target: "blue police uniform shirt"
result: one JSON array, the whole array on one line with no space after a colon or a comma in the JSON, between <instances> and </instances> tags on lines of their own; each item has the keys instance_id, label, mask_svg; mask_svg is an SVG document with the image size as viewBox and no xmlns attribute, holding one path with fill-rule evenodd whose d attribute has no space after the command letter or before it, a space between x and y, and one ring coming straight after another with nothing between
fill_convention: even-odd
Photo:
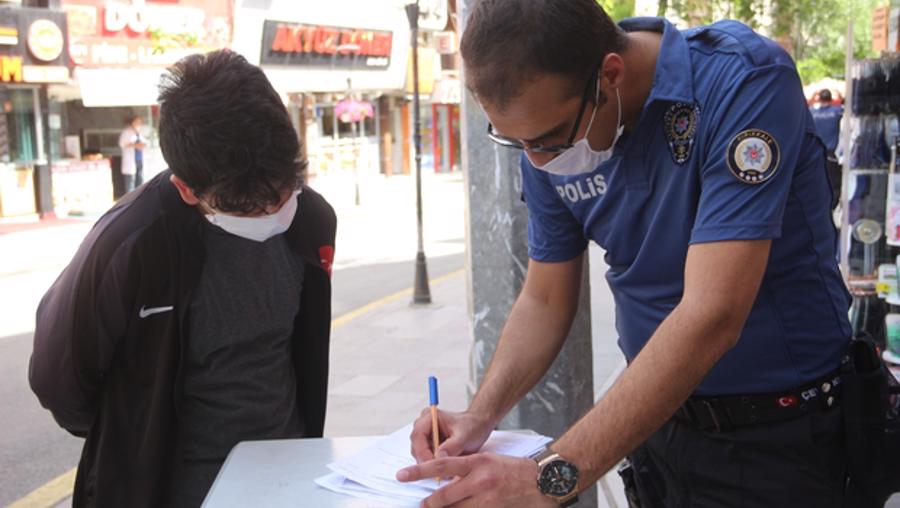
<instances>
[{"instance_id":1,"label":"blue police uniform shirt","mask_svg":"<svg viewBox=\"0 0 900 508\"><path fill-rule=\"evenodd\" d=\"M682 299L686 256L690 245L722 241L772 239L771 253L759 292L736 346L724 355L699 386L697 395L775 392L794 387L837 370L851 333L848 317L850 299L835 261L836 233L830 217L831 192L826 176L823 146L816 135L794 64L782 49L738 22L726 21L681 32L663 18L634 18L620 22L623 30L663 32L652 91L634 128L616 144L612 158L586 174L560 177L534 168L523 154L521 165L524 193L529 212L529 256L540 262L564 262L582 255L590 238L606 251L607 279L615 300L618 344L630 362Z\"/></svg>"},{"instance_id":2,"label":"blue police uniform shirt","mask_svg":"<svg viewBox=\"0 0 900 508\"><path fill-rule=\"evenodd\" d=\"M843 114L843 108L839 106L830 105L823 108L817 107L810 108L811 113L815 126L817 132L822 139L828 149L832 152L836 150L838 145L840 132L840 124Z\"/></svg>"}]
</instances>

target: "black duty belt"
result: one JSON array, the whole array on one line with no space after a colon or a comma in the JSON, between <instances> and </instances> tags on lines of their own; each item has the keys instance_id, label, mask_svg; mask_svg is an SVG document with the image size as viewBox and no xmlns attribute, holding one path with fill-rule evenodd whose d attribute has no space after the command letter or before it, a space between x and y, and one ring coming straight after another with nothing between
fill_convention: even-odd
<instances>
[{"instance_id":1,"label":"black duty belt","mask_svg":"<svg viewBox=\"0 0 900 508\"><path fill-rule=\"evenodd\" d=\"M743 427L753 426L790 420L810 413L829 409L838 403L840 394L841 376L836 373L790 390L766 394L710 396L697 396L689 398L674 414L675 418L689 423L701 430L712 430L718 432L723 432Z\"/></svg>"}]
</instances>

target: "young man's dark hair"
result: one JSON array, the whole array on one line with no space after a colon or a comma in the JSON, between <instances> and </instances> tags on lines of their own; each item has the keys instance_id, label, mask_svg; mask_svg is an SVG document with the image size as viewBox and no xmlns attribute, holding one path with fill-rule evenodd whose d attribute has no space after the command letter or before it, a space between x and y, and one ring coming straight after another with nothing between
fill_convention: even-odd
<instances>
[{"instance_id":1,"label":"young man's dark hair","mask_svg":"<svg viewBox=\"0 0 900 508\"><path fill-rule=\"evenodd\" d=\"M466 86L475 93L480 101L503 107L520 93L523 86L533 76L540 74L555 74L570 77L572 85L570 92L574 96L584 93L584 83L591 73L597 72L606 54L623 51L626 44L626 37L595 0L535 0L524 2L513 0L480 0L469 17L460 48L461 54L466 63Z\"/></svg>"},{"instance_id":2,"label":"young man's dark hair","mask_svg":"<svg viewBox=\"0 0 900 508\"><path fill-rule=\"evenodd\" d=\"M257 213L282 201L284 190L298 186L305 163L301 157L301 147L283 103L261 69L249 63L238 54L225 49L204 55L194 55L181 60L171 69L161 85L159 130L161 150L173 173L191 187L195 194L220 211L246 214Z\"/></svg>"},{"instance_id":3,"label":"young man's dark hair","mask_svg":"<svg viewBox=\"0 0 900 508\"><path fill-rule=\"evenodd\" d=\"M832 95L829 89L824 89L819 92L818 96L819 102L827 103L831 103L832 101Z\"/></svg>"}]
</instances>

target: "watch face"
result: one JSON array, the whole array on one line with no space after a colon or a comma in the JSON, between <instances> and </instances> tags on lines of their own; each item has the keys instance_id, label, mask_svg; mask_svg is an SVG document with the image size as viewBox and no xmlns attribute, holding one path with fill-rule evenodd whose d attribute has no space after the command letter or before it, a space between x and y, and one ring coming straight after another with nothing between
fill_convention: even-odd
<instances>
[{"instance_id":1,"label":"watch face","mask_svg":"<svg viewBox=\"0 0 900 508\"><path fill-rule=\"evenodd\" d=\"M545 466L542 470L538 481L538 485L542 493L555 497L563 497L573 492L577 488L578 471L575 466L563 460L554 460Z\"/></svg>"}]
</instances>

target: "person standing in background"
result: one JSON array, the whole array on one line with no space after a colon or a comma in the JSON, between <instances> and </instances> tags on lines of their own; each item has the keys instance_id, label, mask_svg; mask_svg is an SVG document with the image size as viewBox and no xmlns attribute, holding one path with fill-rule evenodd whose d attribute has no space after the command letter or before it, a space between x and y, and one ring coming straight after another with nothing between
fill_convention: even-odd
<instances>
[{"instance_id":1,"label":"person standing in background","mask_svg":"<svg viewBox=\"0 0 900 508\"><path fill-rule=\"evenodd\" d=\"M824 89L817 93L818 99L810 109L815 126L816 131L826 147L827 171L833 193L832 210L839 204L842 181L841 166L836 156L840 135L840 126L843 114L843 106L833 104L832 94L829 89Z\"/></svg>"},{"instance_id":2,"label":"person standing in background","mask_svg":"<svg viewBox=\"0 0 900 508\"><path fill-rule=\"evenodd\" d=\"M128 124L119 136L119 145L122 150L122 159L121 172L124 177L125 185L125 193L129 192L143 183L143 153L145 146L145 140L141 133L142 118L139 116L134 116L129 119Z\"/></svg>"}]
</instances>

